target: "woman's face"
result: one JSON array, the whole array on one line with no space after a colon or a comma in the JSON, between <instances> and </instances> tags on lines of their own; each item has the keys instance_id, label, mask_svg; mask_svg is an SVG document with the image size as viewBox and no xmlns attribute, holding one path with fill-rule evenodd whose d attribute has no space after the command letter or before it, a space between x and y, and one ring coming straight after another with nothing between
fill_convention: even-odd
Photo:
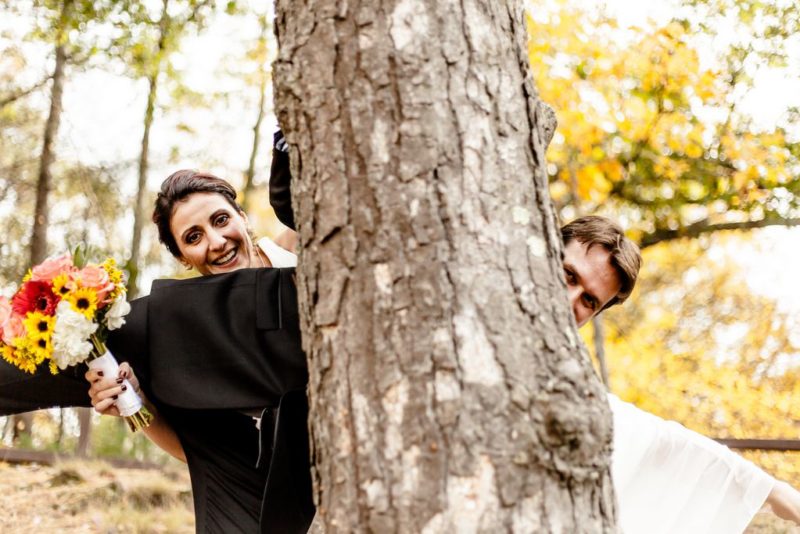
<instances>
[{"instance_id":1,"label":"woman's face","mask_svg":"<svg viewBox=\"0 0 800 534\"><path fill-rule=\"evenodd\" d=\"M238 211L220 194L199 192L190 195L176 204L170 222L170 228L181 254L181 261L194 268L203 275L222 273L248 267L255 266L251 241L248 235L246 216Z\"/></svg>"}]
</instances>

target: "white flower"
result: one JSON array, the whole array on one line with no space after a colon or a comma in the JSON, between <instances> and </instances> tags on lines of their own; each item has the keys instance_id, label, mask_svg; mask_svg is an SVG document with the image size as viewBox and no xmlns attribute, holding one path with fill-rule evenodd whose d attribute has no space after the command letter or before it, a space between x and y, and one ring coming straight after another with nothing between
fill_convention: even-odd
<instances>
[{"instance_id":1,"label":"white flower","mask_svg":"<svg viewBox=\"0 0 800 534\"><path fill-rule=\"evenodd\" d=\"M98 325L90 320L80 313L73 310L69 302L62 300L56 308L56 322L52 336L53 350L53 359L58 367L62 370L69 366L83 362L91 352L93 346L88 337L97 330Z\"/></svg>"},{"instance_id":2,"label":"white flower","mask_svg":"<svg viewBox=\"0 0 800 534\"><path fill-rule=\"evenodd\" d=\"M114 330L119 328L126 323L124 316L130 312L131 308L125 297L124 293L116 299L108 310L105 317L108 330Z\"/></svg>"}]
</instances>

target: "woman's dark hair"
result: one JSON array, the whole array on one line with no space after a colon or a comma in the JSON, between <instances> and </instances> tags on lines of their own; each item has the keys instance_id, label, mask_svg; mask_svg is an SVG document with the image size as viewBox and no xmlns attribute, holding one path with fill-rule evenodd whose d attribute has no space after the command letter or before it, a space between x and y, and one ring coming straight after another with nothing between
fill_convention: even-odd
<instances>
[{"instance_id":1,"label":"woman's dark hair","mask_svg":"<svg viewBox=\"0 0 800 534\"><path fill-rule=\"evenodd\" d=\"M216 193L222 195L230 205L240 213L244 213L241 207L236 201L237 193L233 187L226 181L212 174L190 170L179 170L170 175L162 184L156 200L152 218L158 229L159 239L175 258L180 258L181 254L177 242L170 229L170 222L177 203L183 201L190 195L194 193Z\"/></svg>"}]
</instances>

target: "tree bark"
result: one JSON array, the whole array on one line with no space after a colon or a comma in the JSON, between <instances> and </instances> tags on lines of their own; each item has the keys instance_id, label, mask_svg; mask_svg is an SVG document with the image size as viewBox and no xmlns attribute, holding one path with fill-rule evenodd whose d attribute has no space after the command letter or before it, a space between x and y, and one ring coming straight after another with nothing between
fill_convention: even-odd
<instances>
[{"instance_id":1,"label":"tree bark","mask_svg":"<svg viewBox=\"0 0 800 534\"><path fill-rule=\"evenodd\" d=\"M547 189L544 153L546 120L531 79L526 50L526 30L521 2L508 0L390 1L277 0L275 20L280 52L274 70L277 114L291 148L294 204L301 246L298 285L304 346L309 360L313 474L319 518L333 532L613 532L616 514L609 470L611 423L606 397L578 337L565 296L560 235Z\"/></svg>"},{"instance_id":2,"label":"tree bark","mask_svg":"<svg viewBox=\"0 0 800 534\"><path fill-rule=\"evenodd\" d=\"M161 17L159 21L159 38L158 45L148 77L148 95L144 118L144 124L138 170L137 188L134 205L134 223L130 257L127 263L128 279L128 293L133 297L138 296L139 292L138 283L139 261L141 246L141 236L145 218L144 198L147 187L147 176L149 168L149 141L151 128L154 118L154 113L162 61L170 25L168 12L169 0L163 0Z\"/></svg>"}]
</instances>

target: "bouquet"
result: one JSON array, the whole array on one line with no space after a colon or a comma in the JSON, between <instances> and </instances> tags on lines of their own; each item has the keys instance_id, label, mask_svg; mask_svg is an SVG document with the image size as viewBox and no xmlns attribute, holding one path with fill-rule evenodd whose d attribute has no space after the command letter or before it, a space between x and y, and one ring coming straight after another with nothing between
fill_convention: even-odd
<instances>
[{"instance_id":1,"label":"bouquet","mask_svg":"<svg viewBox=\"0 0 800 534\"><path fill-rule=\"evenodd\" d=\"M119 328L125 323L124 317L130 311L122 272L111 257L100 264L87 263L79 267L69 253L47 260L31 269L22 280L22 284L10 300L0 295L0 353L5 360L25 372L32 374L46 365L53 374L72 366L86 362L90 368L102 370L106 376L117 376L118 364L104 344L109 331ZM126 379L126 389L117 399L116 406L133 431L146 427L152 421L152 416ZM78 248L76 257L82 256Z\"/></svg>"}]
</instances>

